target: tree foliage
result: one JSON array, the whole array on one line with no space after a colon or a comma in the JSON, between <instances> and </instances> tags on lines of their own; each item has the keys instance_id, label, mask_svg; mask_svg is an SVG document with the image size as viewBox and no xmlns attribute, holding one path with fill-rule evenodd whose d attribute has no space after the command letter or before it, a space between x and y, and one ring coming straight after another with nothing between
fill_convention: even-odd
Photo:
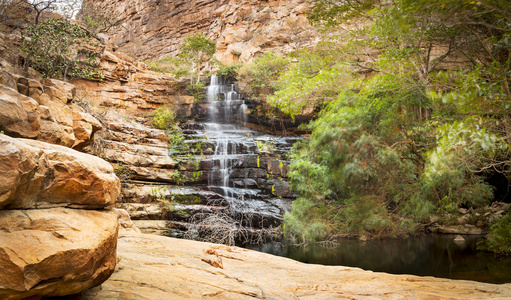
<instances>
[{"instance_id":1,"label":"tree foliage","mask_svg":"<svg viewBox=\"0 0 511 300\"><path fill-rule=\"evenodd\" d=\"M97 71L98 64L96 47L98 46L85 31L78 26L64 19L49 19L35 27L30 25L25 36L23 36L22 50L27 53L27 56L25 64L30 65L45 77L70 78L91 78L99 73Z\"/></svg>"},{"instance_id":2,"label":"tree foliage","mask_svg":"<svg viewBox=\"0 0 511 300\"><path fill-rule=\"evenodd\" d=\"M197 33L186 37L180 46L180 52L179 57L184 60L188 62L192 69L191 73L196 75L197 79L196 83L199 83L202 70L205 66L205 64L211 60L216 51L216 43L211 40L201 33Z\"/></svg>"},{"instance_id":3,"label":"tree foliage","mask_svg":"<svg viewBox=\"0 0 511 300\"><path fill-rule=\"evenodd\" d=\"M273 93L277 90L277 80L283 71L287 70L289 63L289 59L282 56L283 55L270 52L265 52L257 57L251 62L241 65L237 71L237 76L238 82L237 84L242 92L250 98L255 98L255 97L264 99Z\"/></svg>"},{"instance_id":4,"label":"tree foliage","mask_svg":"<svg viewBox=\"0 0 511 300\"><path fill-rule=\"evenodd\" d=\"M460 207L482 207L493 199L494 188L485 179L496 171L510 178L511 98L509 87L511 76L511 13L508 1L500 0L476 1L445 0L339 1L311 0L310 20L328 32L331 38L311 51L301 51L296 54L298 61L278 78L278 90L267 101L291 115L300 113L305 106L312 102L327 104L318 119L308 125L312 133L309 142L295 145L290 175L292 186L300 196L285 218L287 233L305 239L317 239L336 234L395 235L415 231L414 224L434 214L442 215L455 214ZM315 224L325 232L319 233L307 232L305 224Z\"/></svg>"},{"instance_id":5,"label":"tree foliage","mask_svg":"<svg viewBox=\"0 0 511 300\"><path fill-rule=\"evenodd\" d=\"M353 75L349 72L346 72L346 66L341 60L340 52L336 51L337 44L324 41L318 45L315 49L309 49L295 53L297 57L297 61L289 66L286 65L283 73L271 84L274 88L274 93L268 97L267 103L293 118L301 113L306 106L318 106L330 101L334 100L343 88L345 82Z\"/></svg>"},{"instance_id":6,"label":"tree foliage","mask_svg":"<svg viewBox=\"0 0 511 300\"><path fill-rule=\"evenodd\" d=\"M507 255L511 255L511 233L509 229L511 226L511 214L507 212L507 214L493 224L490 228L488 236L488 241L486 245L486 248L491 251L500 254Z\"/></svg>"}]
</instances>

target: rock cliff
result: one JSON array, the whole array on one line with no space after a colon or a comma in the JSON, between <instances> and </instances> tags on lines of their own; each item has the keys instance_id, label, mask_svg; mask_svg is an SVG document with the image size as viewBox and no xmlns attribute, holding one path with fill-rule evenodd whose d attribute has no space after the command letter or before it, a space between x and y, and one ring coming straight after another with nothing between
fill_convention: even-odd
<instances>
[{"instance_id":1,"label":"rock cliff","mask_svg":"<svg viewBox=\"0 0 511 300\"><path fill-rule=\"evenodd\" d=\"M258 53L272 49L280 52L287 53L300 47L310 45L316 42L316 32L308 23L305 15L306 11L305 1L301 0L205 0L177 1L161 0L157 1L139 0L133 1L102 0L91 2L99 9L106 11L113 11L124 18L124 22L113 31L110 41L118 50L143 60L177 54L181 42L185 37L198 31L205 32L207 36L217 42L217 58L226 65L230 64L238 60L244 61L249 60Z\"/></svg>"},{"instance_id":2,"label":"rock cliff","mask_svg":"<svg viewBox=\"0 0 511 300\"><path fill-rule=\"evenodd\" d=\"M205 206L211 202L218 204L223 199L214 191L199 191L190 187L177 187L175 173L193 171L175 160L168 154L169 142L165 131L151 128L148 113L165 104L182 117L190 117L207 110L207 104L196 104L192 97L182 94L183 84L168 75L152 72L126 55L105 50L101 57L103 81L74 80L70 82L41 78L35 71L23 72L18 65L19 57L13 50L19 42L19 36L0 34L0 132L0 184L0 299L17 299L69 295L101 284L115 271L118 227L134 228L125 210L113 210L114 205L125 209L147 229L161 233L197 212L223 210L224 206ZM511 287L408 276L393 276L340 267L309 266L288 260L238 248L131 233L122 233L119 246L119 266L111 279L101 288L82 293L83 299L165 299L213 297L222 298L262 297L277 298L359 298L378 297L455 298L503 298L511 296ZM296 1L193 1L189 2L141 1L98 2L122 10L129 6L127 22L131 22L154 42L142 57L171 54L175 49L161 47L160 41L176 46L181 38L197 29L203 29L217 38L220 57L224 62L249 58L257 52L272 47L287 51L294 47L289 39L279 33L279 26L293 18L289 28L301 28L304 6ZM241 182L247 175L235 177L239 185L256 184L276 195L291 197L288 186L271 180L284 176L287 170L275 157L261 151L243 163L251 169L251 182ZM161 40L155 37L149 13L162 7L174 12L189 27L177 31L178 39ZM166 36L177 21L171 17L159 31ZM180 201L171 211L162 208L161 199ZM215 162L207 160L198 165L199 171L209 170ZM195 184L204 184L206 175L194 176ZM131 47L137 43L128 40L118 48ZM192 122L187 130L193 135L195 130ZM201 147L212 147L205 141ZM122 192L118 177L123 180Z\"/></svg>"}]
</instances>

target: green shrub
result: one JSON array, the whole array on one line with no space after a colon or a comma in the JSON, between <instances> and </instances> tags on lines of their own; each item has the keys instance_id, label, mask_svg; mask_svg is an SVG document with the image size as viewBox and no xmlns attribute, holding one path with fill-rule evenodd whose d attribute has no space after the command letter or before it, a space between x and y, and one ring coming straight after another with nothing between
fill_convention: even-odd
<instances>
[{"instance_id":1,"label":"green shrub","mask_svg":"<svg viewBox=\"0 0 511 300\"><path fill-rule=\"evenodd\" d=\"M320 208L315 206L315 204L307 199L303 198L297 198L292 205L292 211L284 213L284 233L286 237L296 243L302 243L317 242L322 240L329 234L331 233L321 216L324 211Z\"/></svg>"},{"instance_id":2,"label":"green shrub","mask_svg":"<svg viewBox=\"0 0 511 300\"><path fill-rule=\"evenodd\" d=\"M236 64L238 63L227 66L226 66L216 71L217 75L218 76L229 79L230 78L235 79L238 73L238 69L240 68L240 64Z\"/></svg>"},{"instance_id":3,"label":"green shrub","mask_svg":"<svg viewBox=\"0 0 511 300\"><path fill-rule=\"evenodd\" d=\"M98 52L95 50L98 44L94 42L89 34L77 25L70 22L64 19L49 19L35 27L29 26L26 33L22 38L22 44L21 48L27 55L25 63L25 68L31 66L38 71L45 77L66 79L67 78L82 78L91 79L98 74Z\"/></svg>"},{"instance_id":4,"label":"green shrub","mask_svg":"<svg viewBox=\"0 0 511 300\"><path fill-rule=\"evenodd\" d=\"M511 255L511 215L508 211L508 213L491 225L487 236L486 246L487 250L500 254Z\"/></svg>"},{"instance_id":5,"label":"green shrub","mask_svg":"<svg viewBox=\"0 0 511 300\"><path fill-rule=\"evenodd\" d=\"M190 67L188 62L178 57L167 56L165 57L145 62L148 67L153 71L161 73L168 73L173 75L178 78L186 77L191 75Z\"/></svg>"},{"instance_id":6,"label":"green shrub","mask_svg":"<svg viewBox=\"0 0 511 300\"><path fill-rule=\"evenodd\" d=\"M250 97L265 98L273 93L277 88L277 81L281 73L289 67L289 60L281 55L270 52L266 52L259 56L253 61L249 63L241 65L238 69L238 73L237 77L238 81L237 85L243 93Z\"/></svg>"},{"instance_id":7,"label":"green shrub","mask_svg":"<svg viewBox=\"0 0 511 300\"><path fill-rule=\"evenodd\" d=\"M150 117L152 117L152 126L159 129L168 129L174 122L176 117L175 113L168 108L162 107L160 107L150 114Z\"/></svg>"}]
</instances>

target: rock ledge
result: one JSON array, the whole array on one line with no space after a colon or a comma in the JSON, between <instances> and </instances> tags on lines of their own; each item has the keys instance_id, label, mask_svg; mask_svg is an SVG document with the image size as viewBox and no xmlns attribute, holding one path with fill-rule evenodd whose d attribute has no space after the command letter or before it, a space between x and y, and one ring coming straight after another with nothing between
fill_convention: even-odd
<instances>
[{"instance_id":1,"label":"rock ledge","mask_svg":"<svg viewBox=\"0 0 511 300\"><path fill-rule=\"evenodd\" d=\"M115 273L100 288L83 294L82 299L194 299L198 298L227 299L250 299L254 298L285 299L482 299L511 299L511 284L496 285L469 281L463 281L406 275L393 275L362 270L357 268L305 264L288 259L245 249L139 233L121 232L118 244L118 254L119 262Z\"/></svg>"}]
</instances>

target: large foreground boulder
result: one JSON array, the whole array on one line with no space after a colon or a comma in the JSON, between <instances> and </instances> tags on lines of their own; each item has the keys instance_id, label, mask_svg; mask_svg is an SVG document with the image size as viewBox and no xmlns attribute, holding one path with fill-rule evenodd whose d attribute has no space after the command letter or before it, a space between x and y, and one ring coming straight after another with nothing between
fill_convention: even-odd
<instances>
[{"instance_id":1,"label":"large foreground boulder","mask_svg":"<svg viewBox=\"0 0 511 300\"><path fill-rule=\"evenodd\" d=\"M91 209L108 207L113 206L120 192L120 182L114 173L112 166L100 158L73 150L69 148L28 139L16 139L0 134L0 193L0 206L9 209L19 208L23 209L44 208L60 206Z\"/></svg>"},{"instance_id":2,"label":"large foreground boulder","mask_svg":"<svg viewBox=\"0 0 511 300\"><path fill-rule=\"evenodd\" d=\"M102 159L64 147L34 140L16 139L0 133L0 299L38 299L45 296L60 296L74 294L98 285L107 279L115 269L118 222L117 214L111 209L120 193L120 182L114 173L111 165Z\"/></svg>"},{"instance_id":3,"label":"large foreground boulder","mask_svg":"<svg viewBox=\"0 0 511 300\"><path fill-rule=\"evenodd\" d=\"M0 299L22 299L32 296L60 296L73 294L98 285L107 279L114 270L116 263L116 250L118 225L116 213L112 211L101 211L54 208L55 209L17 210L0 210Z\"/></svg>"}]
</instances>

